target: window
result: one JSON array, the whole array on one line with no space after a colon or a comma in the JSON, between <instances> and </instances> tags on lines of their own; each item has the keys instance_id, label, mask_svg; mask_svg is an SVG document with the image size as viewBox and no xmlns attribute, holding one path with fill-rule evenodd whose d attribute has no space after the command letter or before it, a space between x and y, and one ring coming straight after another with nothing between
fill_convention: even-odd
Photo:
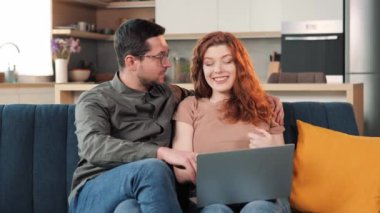
<instances>
[{"instance_id":1,"label":"window","mask_svg":"<svg viewBox=\"0 0 380 213\"><path fill-rule=\"evenodd\" d=\"M11 45L4 45L0 50L0 72L6 71L9 65L11 66L16 65L16 70L18 75L43 76L49 76L53 75L51 48L52 10L52 0L40 0L36 1L24 0L2 0L0 3L0 45L8 42L12 42L18 46L20 53L18 53L15 47Z\"/></svg>"}]
</instances>

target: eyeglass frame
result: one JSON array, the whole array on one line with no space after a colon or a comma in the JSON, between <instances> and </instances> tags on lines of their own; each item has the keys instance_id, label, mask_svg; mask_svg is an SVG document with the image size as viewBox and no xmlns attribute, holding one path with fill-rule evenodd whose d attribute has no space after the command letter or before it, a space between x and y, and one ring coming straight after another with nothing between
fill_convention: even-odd
<instances>
[{"instance_id":1,"label":"eyeglass frame","mask_svg":"<svg viewBox=\"0 0 380 213\"><path fill-rule=\"evenodd\" d=\"M139 58L145 57L157 59L159 60L162 66L164 66L164 64L163 60L165 60L165 59L169 61L171 61L169 54L169 52L160 52L159 54L155 55L139 55L136 57L141 57Z\"/></svg>"}]
</instances>

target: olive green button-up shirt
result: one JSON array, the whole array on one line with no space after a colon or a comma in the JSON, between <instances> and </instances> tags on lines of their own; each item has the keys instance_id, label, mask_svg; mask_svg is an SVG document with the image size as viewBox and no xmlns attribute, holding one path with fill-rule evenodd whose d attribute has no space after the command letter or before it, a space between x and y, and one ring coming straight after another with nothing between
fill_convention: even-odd
<instances>
[{"instance_id":1,"label":"olive green button-up shirt","mask_svg":"<svg viewBox=\"0 0 380 213\"><path fill-rule=\"evenodd\" d=\"M79 154L80 160L73 176L72 189L69 200L74 196L79 188L89 179L94 177L107 170L123 164L147 158L155 158L159 147L170 145L172 137L172 116L178 104L182 99L190 94L190 92L173 85L161 84L163 85L155 85L147 92L138 91L130 88L120 81L118 74L116 74L113 80L100 84L94 88L83 93L79 98L76 104L75 115L76 135L77 133Z\"/></svg>"}]
</instances>

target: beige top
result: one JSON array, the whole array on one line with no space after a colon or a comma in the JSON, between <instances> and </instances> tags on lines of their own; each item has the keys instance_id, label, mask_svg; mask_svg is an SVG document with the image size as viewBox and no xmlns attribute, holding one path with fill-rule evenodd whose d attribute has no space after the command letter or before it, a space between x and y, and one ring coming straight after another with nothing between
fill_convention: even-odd
<instances>
[{"instance_id":1,"label":"beige top","mask_svg":"<svg viewBox=\"0 0 380 213\"><path fill-rule=\"evenodd\" d=\"M231 124L221 120L219 115L218 110L222 105L222 101L215 103L210 102L210 100L206 98L199 99L197 100L193 95L183 100L178 107L177 111L174 116L174 120L190 124L194 129L193 139L194 151L200 153L204 153L226 151L249 148L249 142L248 133L253 131L252 130L255 125L246 123L240 121L234 124ZM272 134L282 134L285 128L274 122L270 124L263 122L256 126L266 130Z\"/></svg>"}]
</instances>

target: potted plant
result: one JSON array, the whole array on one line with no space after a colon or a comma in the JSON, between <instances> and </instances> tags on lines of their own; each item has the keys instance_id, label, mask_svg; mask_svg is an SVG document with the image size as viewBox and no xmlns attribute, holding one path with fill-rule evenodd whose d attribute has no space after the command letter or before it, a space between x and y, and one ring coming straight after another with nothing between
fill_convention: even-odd
<instances>
[{"instance_id":1,"label":"potted plant","mask_svg":"<svg viewBox=\"0 0 380 213\"><path fill-rule=\"evenodd\" d=\"M68 80L68 63L70 59L70 57L72 53L79 53L81 50L80 41L81 40L70 37L71 38L56 38L52 40L52 50L55 67L55 79L56 83L66 83Z\"/></svg>"}]
</instances>

